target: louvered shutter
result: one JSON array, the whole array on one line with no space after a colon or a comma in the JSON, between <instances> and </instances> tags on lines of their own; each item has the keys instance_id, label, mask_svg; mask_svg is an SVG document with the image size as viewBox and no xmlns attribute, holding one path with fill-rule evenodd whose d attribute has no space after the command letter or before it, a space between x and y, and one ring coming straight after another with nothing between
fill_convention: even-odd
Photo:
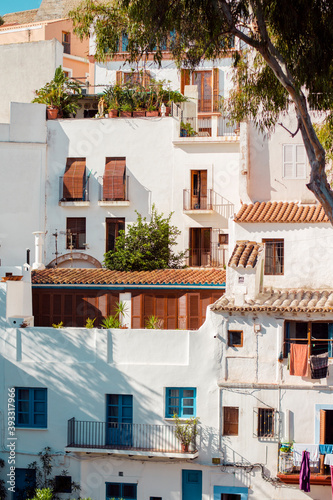
<instances>
[{"instance_id":1,"label":"louvered shutter","mask_svg":"<svg viewBox=\"0 0 333 500\"><path fill-rule=\"evenodd\" d=\"M306 177L306 160L305 149L304 145L296 145L296 159L295 157L296 165L296 178L301 178L301 179Z\"/></svg>"},{"instance_id":2,"label":"louvered shutter","mask_svg":"<svg viewBox=\"0 0 333 500\"><path fill-rule=\"evenodd\" d=\"M185 295L180 296L178 300L178 328L181 329L187 329L187 311L186 307L187 303L187 294L183 294Z\"/></svg>"},{"instance_id":3,"label":"louvered shutter","mask_svg":"<svg viewBox=\"0 0 333 500\"><path fill-rule=\"evenodd\" d=\"M182 69L181 72L181 92L184 96L185 86L186 85L190 85L190 70L184 69Z\"/></svg>"},{"instance_id":4,"label":"louvered shutter","mask_svg":"<svg viewBox=\"0 0 333 500\"><path fill-rule=\"evenodd\" d=\"M66 167L63 179L63 200L84 200L85 177L86 178L85 170L86 171L86 158L68 158L66 163Z\"/></svg>"},{"instance_id":5,"label":"louvered shutter","mask_svg":"<svg viewBox=\"0 0 333 500\"><path fill-rule=\"evenodd\" d=\"M202 209L206 209L208 208L207 203L207 170L201 170L200 173L200 208Z\"/></svg>"},{"instance_id":6,"label":"louvered shutter","mask_svg":"<svg viewBox=\"0 0 333 500\"><path fill-rule=\"evenodd\" d=\"M51 300L52 294L43 292L41 299L41 312L40 314L41 318L41 322L40 326L51 326L53 322L52 320L51 313Z\"/></svg>"},{"instance_id":7,"label":"louvered shutter","mask_svg":"<svg viewBox=\"0 0 333 500\"><path fill-rule=\"evenodd\" d=\"M193 330L197 330L200 326L200 297L198 293L188 293L187 296L187 303L188 319L189 329Z\"/></svg>"},{"instance_id":8,"label":"louvered shutter","mask_svg":"<svg viewBox=\"0 0 333 500\"><path fill-rule=\"evenodd\" d=\"M206 314L207 308L212 302L211 296L209 294L205 294L201 296L200 306L201 310L200 326L204 323L206 318Z\"/></svg>"},{"instance_id":9,"label":"louvered shutter","mask_svg":"<svg viewBox=\"0 0 333 500\"><path fill-rule=\"evenodd\" d=\"M283 177L288 178L292 178L294 177L293 158L293 144L283 145Z\"/></svg>"},{"instance_id":10,"label":"louvered shutter","mask_svg":"<svg viewBox=\"0 0 333 500\"><path fill-rule=\"evenodd\" d=\"M155 314L161 322L161 325L158 326L161 328L165 328L166 318L166 313L165 309L166 303L166 297L157 295L155 298Z\"/></svg>"},{"instance_id":11,"label":"louvered shutter","mask_svg":"<svg viewBox=\"0 0 333 500\"><path fill-rule=\"evenodd\" d=\"M156 314L154 304L154 296L152 295L144 294L143 300L144 302L144 315L143 313L144 327L146 323L146 322L150 316L155 316Z\"/></svg>"},{"instance_id":12,"label":"louvered shutter","mask_svg":"<svg viewBox=\"0 0 333 500\"><path fill-rule=\"evenodd\" d=\"M219 70L218 68L214 68L213 71L213 110L214 112L218 112L219 110Z\"/></svg>"},{"instance_id":13,"label":"louvered shutter","mask_svg":"<svg viewBox=\"0 0 333 500\"><path fill-rule=\"evenodd\" d=\"M125 180L126 162L126 158L120 157L115 158L106 158L105 170L103 180L103 200L125 200Z\"/></svg>"},{"instance_id":14,"label":"louvered shutter","mask_svg":"<svg viewBox=\"0 0 333 500\"><path fill-rule=\"evenodd\" d=\"M65 326L73 326L72 316L73 304L73 295L71 294L64 294L63 299L64 302L63 307L63 312L62 316L63 320Z\"/></svg>"},{"instance_id":15,"label":"louvered shutter","mask_svg":"<svg viewBox=\"0 0 333 500\"><path fill-rule=\"evenodd\" d=\"M176 329L177 327L177 298L174 296L169 296L166 298L167 304L167 329Z\"/></svg>"},{"instance_id":16,"label":"louvered shutter","mask_svg":"<svg viewBox=\"0 0 333 500\"><path fill-rule=\"evenodd\" d=\"M134 329L143 327L142 320L141 308L142 300L142 294L138 293L140 294L133 295L132 293L132 328Z\"/></svg>"},{"instance_id":17,"label":"louvered shutter","mask_svg":"<svg viewBox=\"0 0 333 500\"><path fill-rule=\"evenodd\" d=\"M123 82L123 75L122 71L116 71L116 83L117 85L121 85Z\"/></svg>"}]
</instances>

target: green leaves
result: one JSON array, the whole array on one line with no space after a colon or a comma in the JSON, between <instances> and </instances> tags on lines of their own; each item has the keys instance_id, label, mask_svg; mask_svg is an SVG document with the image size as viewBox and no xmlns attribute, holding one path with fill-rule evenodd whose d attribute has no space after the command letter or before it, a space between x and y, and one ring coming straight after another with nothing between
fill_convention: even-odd
<instances>
[{"instance_id":1,"label":"green leaves","mask_svg":"<svg viewBox=\"0 0 333 500\"><path fill-rule=\"evenodd\" d=\"M158 214L153 204L151 220L149 221L137 212L137 221L128 227L128 233L121 231L116 241L115 250L106 252L104 262L106 268L123 271L151 271L155 269L176 268L183 267L183 260L185 256L185 252L173 253L172 248L176 244L176 240L180 232L176 227L170 224L172 213L167 217L163 218L163 214Z\"/></svg>"}]
</instances>

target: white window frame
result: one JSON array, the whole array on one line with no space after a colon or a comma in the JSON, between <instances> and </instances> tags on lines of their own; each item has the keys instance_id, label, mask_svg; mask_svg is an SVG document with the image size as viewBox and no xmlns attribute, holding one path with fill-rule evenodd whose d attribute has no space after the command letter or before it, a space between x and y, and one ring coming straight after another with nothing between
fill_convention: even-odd
<instances>
[{"instance_id":1,"label":"white window frame","mask_svg":"<svg viewBox=\"0 0 333 500\"><path fill-rule=\"evenodd\" d=\"M307 173L307 160L305 146L302 144L283 144L283 178L286 179L298 180L302 180L306 179ZM297 176L297 164L303 165L303 163L299 162L296 162L296 152L298 147L302 147L304 149L304 165L303 175ZM286 162L286 148L288 147L292 148L292 162ZM292 165L292 175L286 175L286 163L291 163Z\"/></svg>"}]
</instances>

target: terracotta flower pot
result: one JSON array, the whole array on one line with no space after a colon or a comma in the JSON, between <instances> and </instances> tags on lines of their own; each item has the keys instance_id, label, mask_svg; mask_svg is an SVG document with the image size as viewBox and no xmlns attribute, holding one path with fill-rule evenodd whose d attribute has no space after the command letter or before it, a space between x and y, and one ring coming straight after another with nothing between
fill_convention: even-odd
<instances>
[{"instance_id":1,"label":"terracotta flower pot","mask_svg":"<svg viewBox=\"0 0 333 500\"><path fill-rule=\"evenodd\" d=\"M58 108L54 108L48 107L47 110L47 117L49 120L53 120L58 118L58 114L59 112Z\"/></svg>"},{"instance_id":2,"label":"terracotta flower pot","mask_svg":"<svg viewBox=\"0 0 333 500\"><path fill-rule=\"evenodd\" d=\"M189 451L189 444L185 444L181 443L181 449L183 453L185 453Z\"/></svg>"},{"instance_id":3,"label":"terracotta flower pot","mask_svg":"<svg viewBox=\"0 0 333 500\"><path fill-rule=\"evenodd\" d=\"M120 111L120 117L128 117L126 118L132 117L132 112L124 111Z\"/></svg>"},{"instance_id":4,"label":"terracotta flower pot","mask_svg":"<svg viewBox=\"0 0 333 500\"><path fill-rule=\"evenodd\" d=\"M146 115L146 111L144 110L135 110L137 111L133 111L133 117L145 117Z\"/></svg>"},{"instance_id":5,"label":"terracotta flower pot","mask_svg":"<svg viewBox=\"0 0 333 500\"><path fill-rule=\"evenodd\" d=\"M146 117L157 117L159 113L157 110L155 111L146 111Z\"/></svg>"},{"instance_id":6,"label":"terracotta flower pot","mask_svg":"<svg viewBox=\"0 0 333 500\"><path fill-rule=\"evenodd\" d=\"M109 118L116 118L118 115L118 110L114 109L110 110L109 109L108 114Z\"/></svg>"}]
</instances>

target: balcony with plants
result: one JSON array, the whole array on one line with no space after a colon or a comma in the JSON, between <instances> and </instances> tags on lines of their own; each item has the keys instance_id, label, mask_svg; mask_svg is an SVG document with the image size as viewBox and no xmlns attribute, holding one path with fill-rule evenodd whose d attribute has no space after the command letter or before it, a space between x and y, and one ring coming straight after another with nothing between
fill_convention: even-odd
<instances>
[{"instance_id":1,"label":"balcony with plants","mask_svg":"<svg viewBox=\"0 0 333 500\"><path fill-rule=\"evenodd\" d=\"M177 418L174 421L175 425L166 425L139 423L130 423L86 421L82 421L71 418L68 423L66 451L89 453L111 453L117 455L159 457L175 458L187 460L196 458L198 454L196 439L198 432L197 428L198 418L193 418L183 421Z\"/></svg>"}]
</instances>

